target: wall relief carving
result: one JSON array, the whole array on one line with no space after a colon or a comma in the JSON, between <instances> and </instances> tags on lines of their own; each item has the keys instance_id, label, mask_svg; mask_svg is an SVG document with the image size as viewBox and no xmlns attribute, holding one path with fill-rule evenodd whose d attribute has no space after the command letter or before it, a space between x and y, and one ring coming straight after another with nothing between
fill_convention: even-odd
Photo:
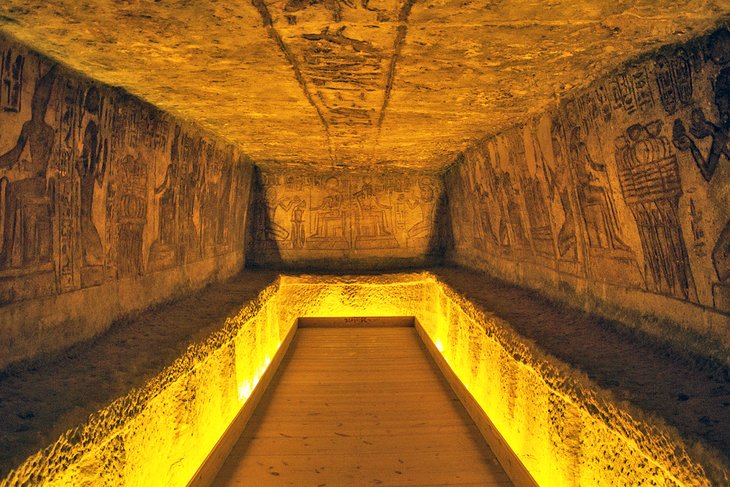
<instances>
[{"instance_id":1,"label":"wall relief carving","mask_svg":"<svg viewBox=\"0 0 730 487\"><path fill-rule=\"evenodd\" d=\"M148 273L231 252L243 252L244 221L249 198L251 164L226 147L174 122L166 115L128 95L66 73L56 65L35 56L20 55L8 42L0 39L0 304L97 286L119 278L137 278Z\"/></svg>"},{"instance_id":2,"label":"wall relief carving","mask_svg":"<svg viewBox=\"0 0 730 487\"><path fill-rule=\"evenodd\" d=\"M436 211L442 197L442 183L436 175L420 174L411 176L399 174L355 174L344 172L309 174L263 171L261 175L261 188L254 195L254 220L253 237L255 249L259 249L264 262L276 253L285 261L327 258L390 257L420 257L429 252L434 238Z\"/></svg>"},{"instance_id":3,"label":"wall relief carving","mask_svg":"<svg viewBox=\"0 0 730 487\"><path fill-rule=\"evenodd\" d=\"M507 131L467 149L445 177L450 193L449 208L456 230L454 255L490 265L499 263L504 272L526 266L557 279L571 279L576 283L605 283L618 288L676 300L719 313L730 314L730 171L730 31L721 29L704 38L663 50L652 57L629 65L562 99L558 108L526 122L524 127Z\"/></svg>"}]
</instances>

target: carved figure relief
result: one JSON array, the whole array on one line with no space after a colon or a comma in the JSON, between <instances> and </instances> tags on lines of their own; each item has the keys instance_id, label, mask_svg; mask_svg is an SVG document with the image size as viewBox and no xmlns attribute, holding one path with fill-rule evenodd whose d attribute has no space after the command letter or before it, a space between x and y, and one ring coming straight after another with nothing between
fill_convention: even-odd
<instances>
[{"instance_id":1,"label":"carved figure relief","mask_svg":"<svg viewBox=\"0 0 730 487\"><path fill-rule=\"evenodd\" d=\"M18 54L14 54L12 48L8 48L4 53L0 51L0 109L7 112L19 112L21 107L21 100L23 84L23 69L25 60L24 56Z\"/></svg>"},{"instance_id":2,"label":"carved figure relief","mask_svg":"<svg viewBox=\"0 0 730 487\"><path fill-rule=\"evenodd\" d=\"M511 174L505 171L498 175L497 183L503 197L504 204L506 208L505 216L502 220L500 230L501 240L504 242L511 242L511 245L519 247L525 247L529 246L523 218L522 211L519 204L520 192L520 188L513 183Z\"/></svg>"},{"instance_id":3,"label":"carved figure relief","mask_svg":"<svg viewBox=\"0 0 730 487\"><path fill-rule=\"evenodd\" d=\"M616 159L623 196L637 223L645 259L645 272L649 289L654 292L671 295L684 300L698 301L678 214L679 199L682 191L677 158L672 153L668 139L661 135L661 121L657 120L646 125L635 124L626 129L626 134L616 138Z\"/></svg>"},{"instance_id":4,"label":"carved figure relief","mask_svg":"<svg viewBox=\"0 0 730 487\"><path fill-rule=\"evenodd\" d=\"M0 271L12 269L25 269L29 271L52 271L52 244L53 186L52 173L48 167L53 147L54 129L44 120L56 79L57 68L53 65L36 83L32 101L31 119L23 124L15 146L11 150L0 156L0 229L2 237L0 241ZM14 296L11 290L10 295L1 297L2 301L13 300Z\"/></svg>"},{"instance_id":5,"label":"carved figure relief","mask_svg":"<svg viewBox=\"0 0 730 487\"><path fill-rule=\"evenodd\" d=\"M108 148L101 134L102 113L104 108L102 98L96 87L90 87L84 97L82 117L83 135L81 141L80 153L76 161L76 169L80 182L80 219L81 247L83 262L81 282L83 287L101 284L103 280L103 274L104 252L99 234L92 216L92 208L96 186L101 187L106 172L108 152Z\"/></svg>"},{"instance_id":6,"label":"carved figure relief","mask_svg":"<svg viewBox=\"0 0 730 487\"><path fill-rule=\"evenodd\" d=\"M274 187L267 190L266 195L267 206L271 220L271 221L267 230L267 239L274 241L283 241L288 240L291 234L283 225L278 222L279 220L284 221L285 217L279 218L278 211L280 207L284 212L288 212L291 207L291 202L287 199L279 199L277 189L278 188Z\"/></svg>"},{"instance_id":7,"label":"carved figure relief","mask_svg":"<svg viewBox=\"0 0 730 487\"><path fill-rule=\"evenodd\" d=\"M116 211L116 218L115 227L116 261L119 277L128 277L142 275L145 269L143 259L143 234L147 216L147 162L142 159L135 159L129 154L114 165L114 188L112 204Z\"/></svg>"},{"instance_id":8,"label":"carved figure relief","mask_svg":"<svg viewBox=\"0 0 730 487\"><path fill-rule=\"evenodd\" d=\"M178 167L175 162L171 162L167 167L163 182L154 189L154 193L157 198L158 208L158 238L153 244L150 256L150 266L154 262L163 261L168 265L172 265L174 261L174 245L176 241L176 235L177 231L175 223L177 214L176 209L176 195L178 188Z\"/></svg>"},{"instance_id":9,"label":"carved figure relief","mask_svg":"<svg viewBox=\"0 0 730 487\"><path fill-rule=\"evenodd\" d=\"M345 197L338 177L330 176L324 181L324 195L316 206L310 206L313 215L311 232L308 238L308 248L317 249L350 249L350 243L346 237L346 232L349 227L349 214L345 207Z\"/></svg>"},{"instance_id":10,"label":"carved figure relief","mask_svg":"<svg viewBox=\"0 0 730 487\"><path fill-rule=\"evenodd\" d=\"M205 184L205 160L202 156L203 138L178 129L173 148L167 145L170 120L159 111L128 95L62 72L62 68L37 57L23 55L0 39L0 304L79 290L120 278L136 278L150 270L158 270L202 258L200 226L201 191ZM243 225L250 184L249 162L234 167L233 147L215 151L214 192L207 203L215 218L212 227L215 255L240 251L236 245L243 243ZM155 160L164 174L149 174Z\"/></svg>"},{"instance_id":11,"label":"carved figure relief","mask_svg":"<svg viewBox=\"0 0 730 487\"><path fill-rule=\"evenodd\" d=\"M493 224L491 211L496 193L496 177L489 153L484 146L479 146L468 151L468 156L461 161L464 166L462 180L467 187L469 192L476 196L463 204L463 214L461 221L465 227L464 231L470 230L472 247L476 249L486 250L489 245L498 245L498 240L496 230ZM454 227L457 232L461 231L460 225L455 223Z\"/></svg>"},{"instance_id":12,"label":"carved figure relief","mask_svg":"<svg viewBox=\"0 0 730 487\"><path fill-rule=\"evenodd\" d=\"M292 247L295 249L303 249L306 241L304 221L304 213L306 206L306 201L297 196L295 196L290 203L291 209L291 218L292 228L291 232L292 240Z\"/></svg>"},{"instance_id":13,"label":"carved figure relief","mask_svg":"<svg viewBox=\"0 0 730 487\"><path fill-rule=\"evenodd\" d=\"M555 257L555 249L552 224L552 217L548 197L552 197L546 187L554 182L554 175L548 167L548 164L540 143L533 129L529 129L529 136L535 161L535 175L530 174L527 170L521 177L521 185L523 189L533 247L537 254L551 259Z\"/></svg>"},{"instance_id":14,"label":"carved figure relief","mask_svg":"<svg viewBox=\"0 0 730 487\"><path fill-rule=\"evenodd\" d=\"M203 182L204 167L202 163L202 139L195 139L183 132L180 126L176 126L170 154L170 162L166 168L163 181L155 188L154 193L157 197L158 213L158 236L150 251L150 267L157 269L169 268L174 265L194 261L203 257L200 245L200 230L194 223L195 210L200 204ZM222 212L221 200L216 200L215 206L209 207ZM218 226L214 224L213 234L218 231Z\"/></svg>"},{"instance_id":15,"label":"carved figure relief","mask_svg":"<svg viewBox=\"0 0 730 487\"><path fill-rule=\"evenodd\" d=\"M497 244L497 238L492 224L490 212L491 212L491 199L488 192L481 184L477 183L475 189L475 194L476 198L475 202L476 208L474 212L475 216L474 228L477 233L479 241L491 244Z\"/></svg>"},{"instance_id":16,"label":"carved figure relief","mask_svg":"<svg viewBox=\"0 0 730 487\"><path fill-rule=\"evenodd\" d=\"M524 278L525 270L577 289L590 288L597 282L649 295L654 303L668 303L667 298L687 303L681 309L730 315L730 228L727 187L730 164L730 30L725 28L680 46L670 46L560 100L558 108L466 148L446 175L449 211L454 234L454 255L465 262L483 262L518 281ZM513 133L522 131L524 147L520 146ZM605 141L614 141L612 149Z\"/></svg>"},{"instance_id":17,"label":"carved figure relief","mask_svg":"<svg viewBox=\"0 0 730 487\"><path fill-rule=\"evenodd\" d=\"M433 176L420 175L416 178L404 178L401 174L381 175L349 174L345 172L334 172L306 175L299 173L283 176L265 171L261 176L262 186L256 193L257 214L253 230L255 246L259 244L263 260L271 256L282 258L328 257L333 258L349 256L351 251L361 255L383 256L393 251L400 256L417 255L426 250L433 232L433 219L441 189Z\"/></svg>"},{"instance_id":18,"label":"carved figure relief","mask_svg":"<svg viewBox=\"0 0 730 487\"><path fill-rule=\"evenodd\" d=\"M606 185L606 165L594 161L583 138L580 127L575 127L571 130L569 147L570 157L576 177L578 199L586 231L589 248L604 249L626 252L630 251L629 247L624 243L621 236L620 227L610 192Z\"/></svg>"},{"instance_id":19,"label":"carved figure relief","mask_svg":"<svg viewBox=\"0 0 730 487\"><path fill-rule=\"evenodd\" d=\"M217 213L216 230L216 244L225 246L229 240L230 215L232 202L231 200L234 195L233 184L233 173L234 169L232 164L225 164L222 168L219 189L217 196L220 203L220 209ZM190 184L193 191L198 184L191 175ZM189 225L194 225L192 221L192 210ZM195 169L191 172L195 175Z\"/></svg>"},{"instance_id":20,"label":"carved figure relief","mask_svg":"<svg viewBox=\"0 0 730 487\"><path fill-rule=\"evenodd\" d=\"M388 248L397 247L398 243L391 230L388 216L388 212L392 207L379 201L374 189L371 177L365 177L361 188L352 194L355 204L355 248Z\"/></svg>"},{"instance_id":21,"label":"carved figure relief","mask_svg":"<svg viewBox=\"0 0 730 487\"><path fill-rule=\"evenodd\" d=\"M678 118L674 121L673 132L673 144L681 151L689 151L704 179L709 182L713 179L721 159L730 160L730 91L730 66L721 69L715 80L715 89L714 102L718 115L717 123L709 121L701 108L696 107L692 110L689 134L682 120ZM715 306L730 312L730 251L730 221L728 221L719 236L712 250L712 260L719 282L714 288ZM700 140L710 137L711 143L708 154L704 155L694 139ZM712 52L715 59L730 61L730 56L725 60L725 49L715 44ZM730 36L719 36L719 41L725 41L730 47Z\"/></svg>"},{"instance_id":22,"label":"carved figure relief","mask_svg":"<svg viewBox=\"0 0 730 487\"><path fill-rule=\"evenodd\" d=\"M573 261L577 261L577 239L575 218L570 198L571 176L568 162L566 158L567 152L564 142L565 138L562 132L562 124L558 118L554 118L551 122L550 130L552 146L556 169L554 173L546 172L546 179L550 193L558 193L561 207L564 215L564 219L557 236L557 245L560 258Z\"/></svg>"},{"instance_id":23,"label":"carved figure relief","mask_svg":"<svg viewBox=\"0 0 730 487\"><path fill-rule=\"evenodd\" d=\"M425 178L420 178L418 185L418 195L413 201L413 207L417 207L420 211L420 218L417 223L410 227L408 231L408 239L426 238L429 237L435 222L434 213L438 194L437 190L429 180Z\"/></svg>"}]
</instances>

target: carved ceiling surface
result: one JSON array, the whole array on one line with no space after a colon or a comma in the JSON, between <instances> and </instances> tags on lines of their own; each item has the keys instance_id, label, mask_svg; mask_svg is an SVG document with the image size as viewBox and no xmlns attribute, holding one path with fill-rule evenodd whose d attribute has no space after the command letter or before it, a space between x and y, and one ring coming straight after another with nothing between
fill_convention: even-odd
<instances>
[{"instance_id":1,"label":"carved ceiling surface","mask_svg":"<svg viewBox=\"0 0 730 487\"><path fill-rule=\"evenodd\" d=\"M560 94L589 81L634 56L668 43L684 41L710 29L730 14L730 0L636 0L202 0L4 0L0 5L0 28L28 45L94 78L121 87L179 117L193 121L237 145L257 161L327 167L335 165L397 167L438 170L452 162L454 155L475 139L491 134L549 106Z\"/></svg>"}]
</instances>

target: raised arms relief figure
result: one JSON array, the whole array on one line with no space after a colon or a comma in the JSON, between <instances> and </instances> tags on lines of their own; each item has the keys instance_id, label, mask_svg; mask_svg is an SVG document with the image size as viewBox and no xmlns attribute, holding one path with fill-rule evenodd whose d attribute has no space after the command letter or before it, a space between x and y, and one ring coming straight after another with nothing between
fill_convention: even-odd
<instances>
[{"instance_id":1,"label":"raised arms relief figure","mask_svg":"<svg viewBox=\"0 0 730 487\"><path fill-rule=\"evenodd\" d=\"M689 151L702 175L707 182L711 181L717 170L721 159L730 160L729 136L730 128L730 66L721 70L715 80L715 94L714 101L718 114L718 122L714 123L708 120L701 108L695 107L692 112L689 133L681 119L676 119L673 128L673 143L680 151ZM730 221L728 221L718 237L712 252L712 261L720 282L719 286L715 290L715 305L730 311ZM703 155L692 136L697 139L711 137L712 141L707 157Z\"/></svg>"}]
</instances>

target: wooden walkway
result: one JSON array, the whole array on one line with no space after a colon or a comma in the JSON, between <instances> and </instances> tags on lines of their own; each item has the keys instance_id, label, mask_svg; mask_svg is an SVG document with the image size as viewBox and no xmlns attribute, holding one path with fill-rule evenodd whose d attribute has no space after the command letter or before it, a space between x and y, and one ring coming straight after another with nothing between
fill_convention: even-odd
<instances>
[{"instance_id":1,"label":"wooden walkway","mask_svg":"<svg viewBox=\"0 0 730 487\"><path fill-rule=\"evenodd\" d=\"M300 328L279 371L213 484L217 486L294 486L309 487L366 486L504 486L512 484L420 341L413 327L383 328Z\"/></svg>"}]
</instances>

